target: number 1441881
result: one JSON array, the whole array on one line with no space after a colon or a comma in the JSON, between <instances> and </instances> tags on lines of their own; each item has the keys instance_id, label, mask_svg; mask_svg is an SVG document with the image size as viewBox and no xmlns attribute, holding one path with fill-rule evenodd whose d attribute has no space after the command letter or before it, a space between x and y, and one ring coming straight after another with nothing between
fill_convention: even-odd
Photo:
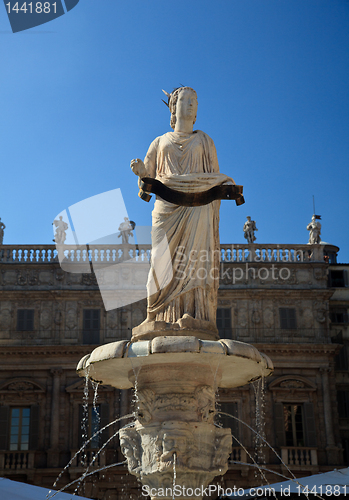
<instances>
[{"instance_id":1,"label":"number 1441881","mask_svg":"<svg viewBox=\"0 0 349 500\"><path fill-rule=\"evenodd\" d=\"M56 2L52 3L48 2L24 2L20 7L17 1L11 8L11 2L8 2L6 5L9 15L11 12L22 13L20 12L27 13L33 13L33 12L38 14L43 13L50 13L52 8L53 13L56 13L56 9L57 7Z\"/></svg>"}]
</instances>

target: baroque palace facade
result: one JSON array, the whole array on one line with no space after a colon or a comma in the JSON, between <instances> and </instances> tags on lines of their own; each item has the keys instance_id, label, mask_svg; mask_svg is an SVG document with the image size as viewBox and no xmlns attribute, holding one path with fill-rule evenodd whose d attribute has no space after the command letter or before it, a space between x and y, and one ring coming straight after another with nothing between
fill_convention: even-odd
<instances>
[{"instance_id":1,"label":"baroque palace facade","mask_svg":"<svg viewBox=\"0 0 349 500\"><path fill-rule=\"evenodd\" d=\"M235 438L228 471L218 483L224 488L256 486L262 482L249 464L254 457L267 468L282 474L287 471L272 450L257 439L243 422L257 429L297 477L349 466L349 410L348 319L349 297L348 278L349 264L337 264L338 247L328 245L221 245L221 263L217 323L221 338L229 338L253 344L272 359L276 371L268 379L232 390L219 390L220 410L239 418L242 422L226 416L217 417L217 423L231 428ZM0 245L0 476L50 488L67 463L72 463L62 474L58 488L77 480L85 470L84 462L90 463L89 472L124 461L115 432L131 419L127 418L112 425L90 441L85 454L81 453L74 458L84 439L119 416L125 416L133 411L132 393L100 385L95 402L93 388L86 394L85 380L78 377L75 370L79 360L98 345L131 337L131 329L146 317L146 299L106 312L95 276L86 266L71 273L64 271L57 260L54 246ZM140 486L123 464L87 476L78 494L101 500L126 500L142 498ZM122 281L127 288L122 293L137 298L137 280L149 269L145 257L149 248L144 248L139 264L123 271ZM116 251L110 251L116 265L129 252L125 244ZM93 259L97 260L106 248L95 248ZM280 477L266 473L269 482L278 482ZM101 454L96 451L108 441ZM67 490L73 492L78 482Z\"/></svg>"}]
</instances>

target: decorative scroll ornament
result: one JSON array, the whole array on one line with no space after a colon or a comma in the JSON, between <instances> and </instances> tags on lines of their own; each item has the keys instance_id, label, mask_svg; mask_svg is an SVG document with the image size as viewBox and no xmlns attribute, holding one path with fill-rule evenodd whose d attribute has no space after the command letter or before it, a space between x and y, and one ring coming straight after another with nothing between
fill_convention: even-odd
<instances>
[{"instance_id":1,"label":"decorative scroll ornament","mask_svg":"<svg viewBox=\"0 0 349 500\"><path fill-rule=\"evenodd\" d=\"M181 192L170 188L165 185L160 181L156 179L144 177L140 181L139 197L145 201L149 202L152 196L148 193L156 194L165 200L175 205L193 207L206 205L215 200L235 200L237 206L245 203L243 195L243 186L239 185L219 185L205 191L200 192L188 193Z\"/></svg>"}]
</instances>

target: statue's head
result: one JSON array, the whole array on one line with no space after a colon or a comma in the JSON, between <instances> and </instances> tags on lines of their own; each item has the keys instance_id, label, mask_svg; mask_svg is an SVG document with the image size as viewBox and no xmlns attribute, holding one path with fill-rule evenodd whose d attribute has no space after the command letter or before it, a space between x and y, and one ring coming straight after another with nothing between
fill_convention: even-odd
<instances>
[{"instance_id":1,"label":"statue's head","mask_svg":"<svg viewBox=\"0 0 349 500\"><path fill-rule=\"evenodd\" d=\"M165 93L168 98L168 103L165 102L169 108L171 113L171 118L170 125L173 130L176 124L177 116L177 107L179 112L182 112L191 114L193 118L193 125L196 120L198 102L197 101L197 95L195 90L190 87L183 86L176 89L169 95L166 91Z\"/></svg>"},{"instance_id":2,"label":"statue's head","mask_svg":"<svg viewBox=\"0 0 349 500\"><path fill-rule=\"evenodd\" d=\"M314 214L312 217L312 221L315 222L316 221L316 217Z\"/></svg>"},{"instance_id":3,"label":"statue's head","mask_svg":"<svg viewBox=\"0 0 349 500\"><path fill-rule=\"evenodd\" d=\"M247 220L250 221L251 221L251 216L247 216Z\"/></svg>"}]
</instances>

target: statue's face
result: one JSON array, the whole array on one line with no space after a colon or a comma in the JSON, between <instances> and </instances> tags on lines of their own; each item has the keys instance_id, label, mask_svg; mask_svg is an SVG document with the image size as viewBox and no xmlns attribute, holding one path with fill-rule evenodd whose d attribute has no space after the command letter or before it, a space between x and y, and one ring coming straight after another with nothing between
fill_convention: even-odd
<instances>
[{"instance_id":1,"label":"statue's face","mask_svg":"<svg viewBox=\"0 0 349 500\"><path fill-rule=\"evenodd\" d=\"M195 93L190 90L184 90L179 93L178 98L176 105L176 118L182 118L187 119L192 118L194 124L197 113L198 103L197 98Z\"/></svg>"}]
</instances>

